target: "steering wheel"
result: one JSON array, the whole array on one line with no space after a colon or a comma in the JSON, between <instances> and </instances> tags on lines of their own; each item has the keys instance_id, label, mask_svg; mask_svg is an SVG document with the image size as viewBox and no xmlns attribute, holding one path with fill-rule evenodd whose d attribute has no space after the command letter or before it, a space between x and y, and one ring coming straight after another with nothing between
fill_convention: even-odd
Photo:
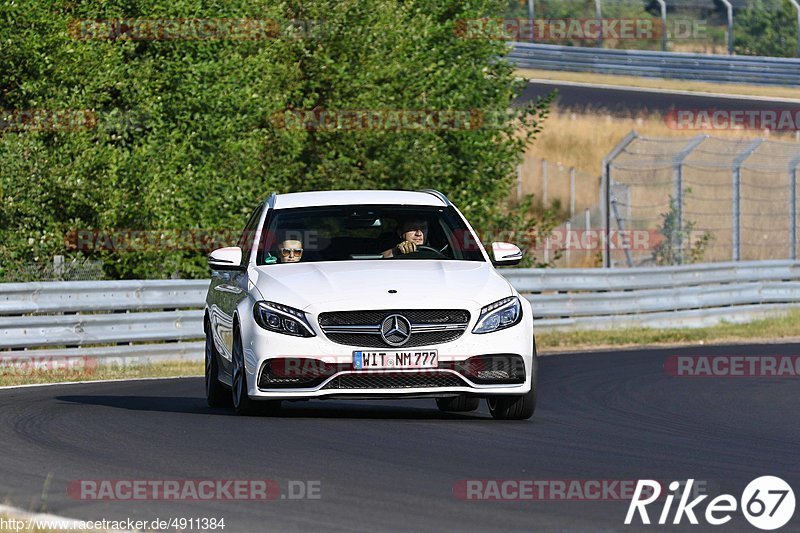
<instances>
[{"instance_id":1,"label":"steering wheel","mask_svg":"<svg viewBox=\"0 0 800 533\"><path fill-rule=\"evenodd\" d=\"M438 257L447 257L442 252L433 247L426 245L417 245L415 251L407 254L397 255L393 256L396 258L400 258L422 252L426 252L434 254Z\"/></svg>"}]
</instances>

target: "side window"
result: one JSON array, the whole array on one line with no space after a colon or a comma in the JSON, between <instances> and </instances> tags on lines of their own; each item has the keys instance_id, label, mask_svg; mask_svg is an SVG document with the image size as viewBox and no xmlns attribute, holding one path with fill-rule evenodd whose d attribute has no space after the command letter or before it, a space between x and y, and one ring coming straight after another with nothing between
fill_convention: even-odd
<instances>
[{"instance_id":1,"label":"side window","mask_svg":"<svg viewBox=\"0 0 800 533\"><path fill-rule=\"evenodd\" d=\"M253 212L244 228L237 244L242 250L242 261L244 265L249 259L250 253L253 247L253 241L255 234L263 209L263 205L259 205Z\"/></svg>"}]
</instances>

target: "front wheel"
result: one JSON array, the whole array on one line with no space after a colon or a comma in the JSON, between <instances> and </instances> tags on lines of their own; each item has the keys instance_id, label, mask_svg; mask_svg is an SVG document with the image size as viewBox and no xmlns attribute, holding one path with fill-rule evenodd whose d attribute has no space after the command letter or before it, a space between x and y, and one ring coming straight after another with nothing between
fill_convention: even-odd
<instances>
[{"instance_id":1,"label":"front wheel","mask_svg":"<svg viewBox=\"0 0 800 533\"><path fill-rule=\"evenodd\" d=\"M232 396L234 410L237 415L271 414L276 414L280 411L281 401L277 400L257 401L250 398L247 391L247 384L243 350L240 336L238 331L234 331L234 337L232 359L233 359Z\"/></svg>"},{"instance_id":2,"label":"front wheel","mask_svg":"<svg viewBox=\"0 0 800 533\"><path fill-rule=\"evenodd\" d=\"M240 336L238 331L234 331L233 349L232 356L233 370L231 391L232 393L232 400L235 413L241 415L253 414L254 410L254 402L249 397L247 391L246 371L245 371L243 350Z\"/></svg>"},{"instance_id":3,"label":"front wheel","mask_svg":"<svg viewBox=\"0 0 800 533\"><path fill-rule=\"evenodd\" d=\"M536 352L535 344L534 343L531 371L531 388L529 392L523 395L509 396L490 396L486 399L492 418L506 420L525 420L531 418L535 411L537 399L538 367L538 358Z\"/></svg>"},{"instance_id":4,"label":"front wheel","mask_svg":"<svg viewBox=\"0 0 800 533\"><path fill-rule=\"evenodd\" d=\"M207 400L207 404L211 407L229 407L231 404L231 397L230 393L222 384L218 379L219 371L219 365L217 353L213 340L210 328L207 329L205 344L205 387Z\"/></svg>"},{"instance_id":5,"label":"front wheel","mask_svg":"<svg viewBox=\"0 0 800 533\"><path fill-rule=\"evenodd\" d=\"M523 420L531 418L534 413L536 404L536 388L534 384L530 391L524 395L514 396L501 396L486 398L490 413L493 418L503 420Z\"/></svg>"}]
</instances>

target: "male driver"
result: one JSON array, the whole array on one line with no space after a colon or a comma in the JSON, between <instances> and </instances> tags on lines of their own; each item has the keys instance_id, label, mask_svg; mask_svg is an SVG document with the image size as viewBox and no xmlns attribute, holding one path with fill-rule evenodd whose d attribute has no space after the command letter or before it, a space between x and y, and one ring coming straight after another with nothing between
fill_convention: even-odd
<instances>
[{"instance_id":1,"label":"male driver","mask_svg":"<svg viewBox=\"0 0 800 533\"><path fill-rule=\"evenodd\" d=\"M404 220L398 227L398 235L401 239L401 242L393 248L387 250L382 253L383 257L387 258L391 258L401 254L406 254L416 252L417 246L424 245L427 239L428 227L427 221L420 219L412 219Z\"/></svg>"},{"instance_id":2,"label":"male driver","mask_svg":"<svg viewBox=\"0 0 800 533\"><path fill-rule=\"evenodd\" d=\"M303 252L302 243L297 240L283 240L279 245L278 249L280 262L283 263L296 263L300 261Z\"/></svg>"}]
</instances>

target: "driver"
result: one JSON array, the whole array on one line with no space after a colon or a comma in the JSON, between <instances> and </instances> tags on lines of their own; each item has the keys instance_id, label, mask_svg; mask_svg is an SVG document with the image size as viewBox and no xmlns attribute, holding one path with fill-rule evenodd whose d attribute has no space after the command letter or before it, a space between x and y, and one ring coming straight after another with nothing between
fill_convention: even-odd
<instances>
[{"instance_id":1,"label":"driver","mask_svg":"<svg viewBox=\"0 0 800 533\"><path fill-rule=\"evenodd\" d=\"M424 245L426 241L428 232L428 225L425 219L412 218L403 221L398 227L397 232L401 242L394 247L382 252L383 258L390 258L402 254L406 254L416 252L418 246Z\"/></svg>"}]
</instances>

